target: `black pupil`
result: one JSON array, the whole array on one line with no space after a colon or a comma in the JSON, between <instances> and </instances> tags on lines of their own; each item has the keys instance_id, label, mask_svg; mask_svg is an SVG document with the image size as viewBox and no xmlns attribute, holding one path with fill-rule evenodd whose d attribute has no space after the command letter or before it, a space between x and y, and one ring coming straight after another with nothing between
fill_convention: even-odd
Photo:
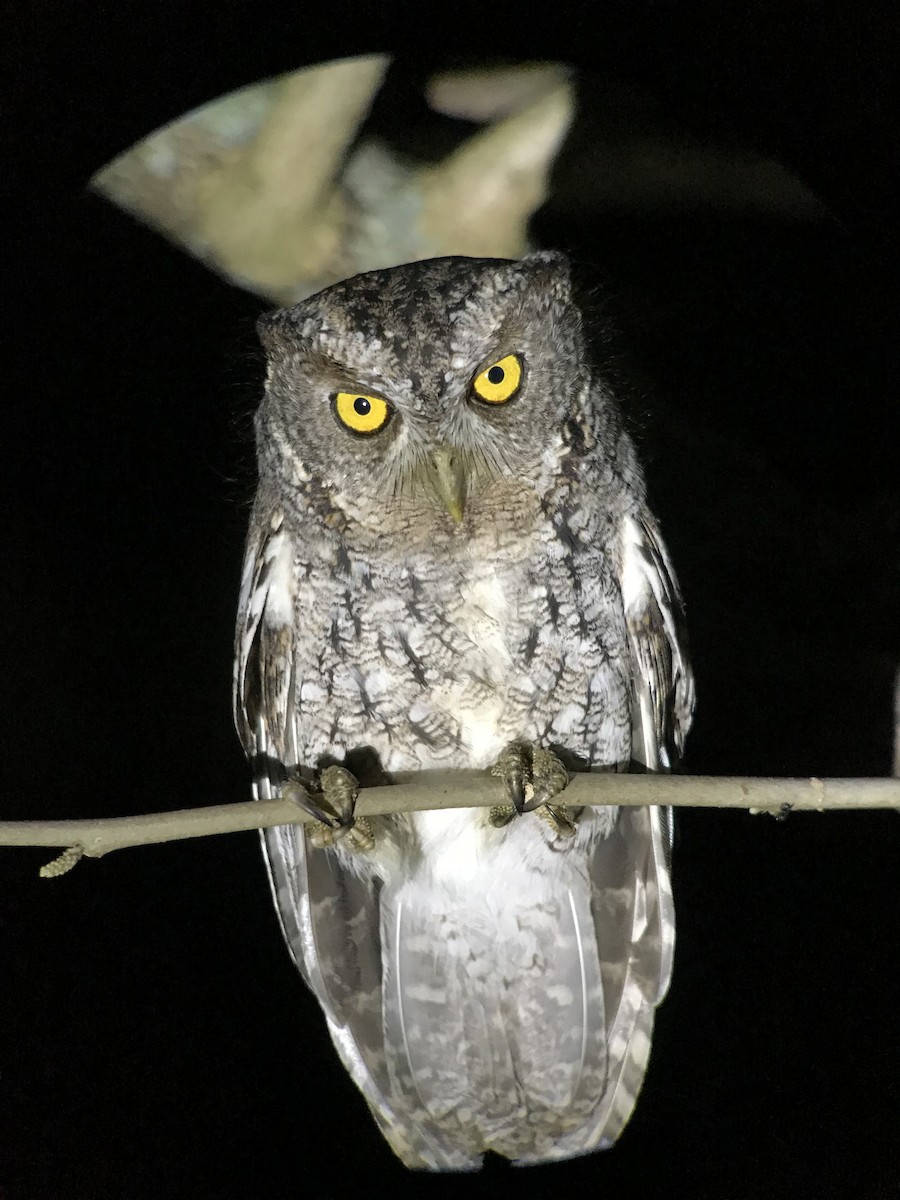
<instances>
[{"instance_id":1,"label":"black pupil","mask_svg":"<svg viewBox=\"0 0 900 1200\"><path fill-rule=\"evenodd\" d=\"M364 397L357 397L354 401L354 405L353 406L356 413L361 416L365 416L369 414L371 409L371 404L369 400Z\"/></svg>"},{"instance_id":2,"label":"black pupil","mask_svg":"<svg viewBox=\"0 0 900 1200\"><path fill-rule=\"evenodd\" d=\"M503 368L499 366L494 366L487 372L487 377L490 383L494 385L500 384L505 379L505 372Z\"/></svg>"}]
</instances>

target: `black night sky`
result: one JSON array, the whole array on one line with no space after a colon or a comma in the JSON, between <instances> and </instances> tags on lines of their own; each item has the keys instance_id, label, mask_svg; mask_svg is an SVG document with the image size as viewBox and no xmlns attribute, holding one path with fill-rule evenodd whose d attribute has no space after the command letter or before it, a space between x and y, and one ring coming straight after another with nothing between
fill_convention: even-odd
<instances>
[{"instance_id":1,"label":"black night sky","mask_svg":"<svg viewBox=\"0 0 900 1200\"><path fill-rule=\"evenodd\" d=\"M244 530L254 481L250 423L263 372L253 322L264 306L84 189L91 172L159 125L237 86L310 63L396 47L401 56L377 119L415 122L405 98L437 67L490 57L562 59L641 88L691 134L753 146L797 172L831 213L818 223L733 216L725 211L561 213L550 203L533 224L538 241L568 250L604 295L633 378L626 407L647 466L653 499L686 595L699 702L685 769L698 774L889 775L893 676L900 662L900 503L897 462L896 121L890 98L892 7L764 3L713 16L695 4L457 6L441 22L417 8L311 2L283 23L246 4L208 15L139 3L86 18L73 5L19 5L18 32L6 47L4 276L5 380L1 431L3 528L0 818L119 815L247 799L250 778L230 718L231 644ZM372 1196L687 1197L697 1200L898 1196L900 1181L897 888L900 822L894 812L771 817L692 810L681 813L674 869L679 937L673 988L658 1014L650 1071L635 1115L615 1150L568 1164L517 1171L494 1159L478 1177L412 1176L394 1160L333 1052L318 1010L284 951L254 834L129 850L47 882L36 871L53 853L19 849L0 853L0 1197L4 1200L240 1200Z\"/></svg>"}]
</instances>

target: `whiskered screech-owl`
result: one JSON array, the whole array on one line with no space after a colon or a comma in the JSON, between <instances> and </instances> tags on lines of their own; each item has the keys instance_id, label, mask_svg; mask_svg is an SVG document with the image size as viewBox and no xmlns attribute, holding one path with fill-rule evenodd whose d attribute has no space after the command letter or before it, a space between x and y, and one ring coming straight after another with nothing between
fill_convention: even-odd
<instances>
[{"instance_id":1,"label":"whiskered screech-owl","mask_svg":"<svg viewBox=\"0 0 900 1200\"><path fill-rule=\"evenodd\" d=\"M269 364L265 395L257 417L259 486L248 538L237 635L235 716L262 798L291 787L318 820L270 830L263 837L274 895L291 955L322 1006L336 1048L394 1150L409 1167L474 1168L488 1149L522 1163L561 1159L613 1144L631 1113L647 1063L654 1010L669 982L674 940L667 813L659 808L566 808L561 795L570 771L669 770L677 761L690 720L694 692L682 642L680 597L618 408L591 356L562 255L539 252L520 262L447 258L362 274L259 322ZM497 806L353 820L356 786L388 782L392 774L437 768L492 771Z\"/></svg>"}]
</instances>

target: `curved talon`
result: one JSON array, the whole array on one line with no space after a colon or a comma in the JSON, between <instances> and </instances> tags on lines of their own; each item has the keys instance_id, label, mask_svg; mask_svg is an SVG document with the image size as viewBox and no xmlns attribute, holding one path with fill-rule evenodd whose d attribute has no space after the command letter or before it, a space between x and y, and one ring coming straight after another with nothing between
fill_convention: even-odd
<instances>
[{"instance_id":1,"label":"curved talon","mask_svg":"<svg viewBox=\"0 0 900 1200\"><path fill-rule=\"evenodd\" d=\"M294 804L314 818L315 824L325 829L338 828L343 823L339 814L322 791L316 789L315 785L290 778L280 788L280 796Z\"/></svg>"},{"instance_id":2,"label":"curved talon","mask_svg":"<svg viewBox=\"0 0 900 1200\"><path fill-rule=\"evenodd\" d=\"M504 749L491 770L492 775L504 781L509 801L518 813L525 812L528 801L526 795L531 769L528 755L525 747L517 743L512 743Z\"/></svg>"},{"instance_id":3,"label":"curved talon","mask_svg":"<svg viewBox=\"0 0 900 1200\"><path fill-rule=\"evenodd\" d=\"M524 780L520 777L513 777L507 781L507 789L512 805L517 813L521 814L527 811L526 784Z\"/></svg>"},{"instance_id":4,"label":"curved talon","mask_svg":"<svg viewBox=\"0 0 900 1200\"><path fill-rule=\"evenodd\" d=\"M354 775L346 768L332 764L319 772L318 789L311 793L300 784L290 781L282 787L282 794L294 800L316 819L307 826L308 843L317 849L330 848L341 842L346 849L355 852L367 852L375 847L375 837L371 824L364 818L355 819L354 812L360 786Z\"/></svg>"},{"instance_id":5,"label":"curved talon","mask_svg":"<svg viewBox=\"0 0 900 1200\"><path fill-rule=\"evenodd\" d=\"M325 815L321 819L333 828L352 825L355 805L359 790L358 782L347 768L332 764L321 771L320 778L322 811Z\"/></svg>"},{"instance_id":6,"label":"curved talon","mask_svg":"<svg viewBox=\"0 0 900 1200\"><path fill-rule=\"evenodd\" d=\"M565 766L554 752L541 747L518 743L513 743L505 748L491 769L491 775L503 779L510 804L492 806L489 815L490 824L496 828L504 827L515 815L534 811L552 827L557 836L567 839L575 836L576 824L580 809L568 809L565 805L552 804L553 799L560 795L568 785L569 775Z\"/></svg>"},{"instance_id":7,"label":"curved talon","mask_svg":"<svg viewBox=\"0 0 900 1200\"><path fill-rule=\"evenodd\" d=\"M543 807L564 790L568 783L568 771L554 752L535 746L532 755L532 771L533 797L526 803L525 810L530 811Z\"/></svg>"},{"instance_id":8,"label":"curved talon","mask_svg":"<svg viewBox=\"0 0 900 1200\"><path fill-rule=\"evenodd\" d=\"M583 809L567 809L561 806L547 804L536 810L537 815L547 823L561 839L569 839L575 836L577 817Z\"/></svg>"}]
</instances>

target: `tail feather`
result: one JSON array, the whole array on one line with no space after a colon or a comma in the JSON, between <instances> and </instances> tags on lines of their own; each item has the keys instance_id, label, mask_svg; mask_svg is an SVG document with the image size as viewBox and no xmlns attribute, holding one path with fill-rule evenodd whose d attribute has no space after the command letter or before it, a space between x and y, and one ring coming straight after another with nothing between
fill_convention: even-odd
<instances>
[{"instance_id":1,"label":"tail feather","mask_svg":"<svg viewBox=\"0 0 900 1200\"><path fill-rule=\"evenodd\" d=\"M302 973L324 1008L334 1043L396 1154L409 1166L448 1170L473 1169L488 1148L522 1164L572 1157L613 1143L632 1112L647 1064L655 1003L667 988L674 932L662 822L657 809L623 809L607 836L594 837L578 852L526 869L519 861L515 889L491 888L493 864L485 863L486 877L462 894L414 871L398 885L376 883L336 851L306 851L304 834L297 827L266 832L273 884L286 935Z\"/></svg>"},{"instance_id":2,"label":"tail feather","mask_svg":"<svg viewBox=\"0 0 900 1200\"><path fill-rule=\"evenodd\" d=\"M465 1151L477 1156L486 1148L480 1097L492 1097L490 1127L500 1129L514 1119L519 1106L509 1047L497 996L498 981L493 971L496 930L475 918L452 896L411 883L392 895L386 890L382 897L384 1041L392 1087L409 1111L423 1110Z\"/></svg>"},{"instance_id":3,"label":"tail feather","mask_svg":"<svg viewBox=\"0 0 900 1200\"><path fill-rule=\"evenodd\" d=\"M600 975L600 998L588 1012L589 1037L602 1040L606 1050L605 1076L598 1082L597 1074L584 1074L585 1095L593 1098L585 1114L576 1102L547 1138L537 1138L515 1161L521 1165L571 1157L613 1145L630 1117L643 1081L649 1056L655 1006L668 987L674 942L674 919L665 850L665 834L659 809L623 809L610 835L596 842L590 860L591 919L588 938L581 941L587 959L594 947Z\"/></svg>"},{"instance_id":4,"label":"tail feather","mask_svg":"<svg viewBox=\"0 0 900 1200\"><path fill-rule=\"evenodd\" d=\"M588 888L582 879L539 904L524 903L516 914L516 933L504 945L507 970L504 1008L508 1015L508 1036L513 1049L517 1076L522 1082L523 1103L530 1113L545 1113L555 1125L580 1123L595 1102L607 1069L602 972L594 935Z\"/></svg>"},{"instance_id":5,"label":"tail feather","mask_svg":"<svg viewBox=\"0 0 900 1200\"><path fill-rule=\"evenodd\" d=\"M396 1155L411 1169L470 1170L478 1168L482 1157L475 1150L460 1146L415 1107L411 1113L407 1097L397 1090L388 1064L390 1041L386 1041L383 1023L383 952L378 938L380 901L379 888L350 868L339 853L319 850L309 853L303 828L292 826L265 830L263 837L273 894L287 944L302 976L324 1009L330 1035L347 1071L364 1096L375 1119Z\"/></svg>"}]
</instances>

